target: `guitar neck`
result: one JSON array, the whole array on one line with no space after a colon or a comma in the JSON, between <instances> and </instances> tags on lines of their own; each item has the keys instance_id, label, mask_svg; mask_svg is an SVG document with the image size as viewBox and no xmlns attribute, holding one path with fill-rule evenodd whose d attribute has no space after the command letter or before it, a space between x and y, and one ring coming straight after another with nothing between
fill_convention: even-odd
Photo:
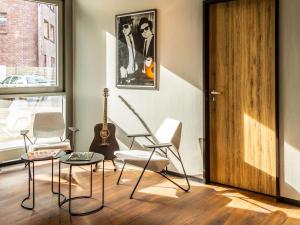
<instances>
[{"instance_id":1,"label":"guitar neck","mask_svg":"<svg viewBox=\"0 0 300 225\"><path fill-rule=\"evenodd\" d=\"M103 123L103 127L107 129L108 126L107 121L107 97L105 97L104 100L104 108Z\"/></svg>"}]
</instances>

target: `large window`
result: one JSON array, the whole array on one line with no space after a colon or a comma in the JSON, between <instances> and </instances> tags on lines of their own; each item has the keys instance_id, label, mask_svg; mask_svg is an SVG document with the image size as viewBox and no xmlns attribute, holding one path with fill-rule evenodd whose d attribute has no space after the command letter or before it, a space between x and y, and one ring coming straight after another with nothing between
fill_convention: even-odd
<instances>
[{"instance_id":1,"label":"large window","mask_svg":"<svg viewBox=\"0 0 300 225\"><path fill-rule=\"evenodd\" d=\"M18 159L24 150L23 140L20 134L20 129L28 129L32 131L33 120L36 112L62 112L65 116L65 108L63 62L62 56L63 56L62 6L63 0L16 0L12 1L0 0L0 109L0 163L7 160Z\"/></svg>"},{"instance_id":2,"label":"large window","mask_svg":"<svg viewBox=\"0 0 300 225\"><path fill-rule=\"evenodd\" d=\"M40 112L64 112L63 107L63 96L34 96L32 97L27 97L5 98L0 99L0 139L1 147L0 151L7 150L17 147L24 147L23 141L20 135L20 130L27 129L32 131L33 120L35 113ZM30 137L32 134L30 131Z\"/></svg>"},{"instance_id":3,"label":"large window","mask_svg":"<svg viewBox=\"0 0 300 225\"><path fill-rule=\"evenodd\" d=\"M65 116L65 98L62 96L33 96L29 97L25 97L5 98L0 99L0 162L6 161L17 160L24 151L24 144L22 136L20 134L20 130L30 130L29 136L32 138L32 130L35 113L42 112L62 112ZM42 139L38 141L40 142L45 141ZM53 139L53 141L57 141L57 139ZM45 140L49 142L49 139Z\"/></svg>"},{"instance_id":4,"label":"large window","mask_svg":"<svg viewBox=\"0 0 300 225\"><path fill-rule=\"evenodd\" d=\"M0 9L4 11L2 14L0 11L0 31L6 28L6 35L0 35L0 93L10 93L14 94L21 93L33 93L63 91L62 47L61 12L61 2L57 0L52 0L54 4L50 4L51 0L44 3L42 1L16 0L12 1L0 0ZM11 81L18 78L18 82Z\"/></svg>"}]
</instances>

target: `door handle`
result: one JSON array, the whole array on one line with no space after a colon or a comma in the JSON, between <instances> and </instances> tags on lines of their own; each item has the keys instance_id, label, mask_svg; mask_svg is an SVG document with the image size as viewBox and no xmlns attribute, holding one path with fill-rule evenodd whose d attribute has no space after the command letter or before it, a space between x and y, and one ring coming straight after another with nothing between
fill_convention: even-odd
<instances>
[{"instance_id":1,"label":"door handle","mask_svg":"<svg viewBox=\"0 0 300 225\"><path fill-rule=\"evenodd\" d=\"M211 90L213 91L210 91L210 95L212 96L212 101L215 101L215 97L218 95L221 95L223 93L215 90Z\"/></svg>"},{"instance_id":2,"label":"door handle","mask_svg":"<svg viewBox=\"0 0 300 225\"><path fill-rule=\"evenodd\" d=\"M209 93L212 95L221 95L223 93L221 92L220 92L213 90Z\"/></svg>"}]
</instances>

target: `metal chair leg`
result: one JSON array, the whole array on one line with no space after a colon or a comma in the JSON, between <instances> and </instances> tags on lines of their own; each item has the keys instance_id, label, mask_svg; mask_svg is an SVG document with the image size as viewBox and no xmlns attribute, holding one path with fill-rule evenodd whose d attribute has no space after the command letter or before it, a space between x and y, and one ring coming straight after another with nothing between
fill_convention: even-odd
<instances>
[{"instance_id":1,"label":"metal chair leg","mask_svg":"<svg viewBox=\"0 0 300 225\"><path fill-rule=\"evenodd\" d=\"M188 185L188 188L185 190L188 191L190 190L190 185L186 172L182 162L181 157L178 151L178 156L180 160L179 160L181 164L184 174L186 181Z\"/></svg>"},{"instance_id":2,"label":"metal chair leg","mask_svg":"<svg viewBox=\"0 0 300 225\"><path fill-rule=\"evenodd\" d=\"M130 148L130 151L134 143L135 139L135 137L133 137L129 150Z\"/></svg>"},{"instance_id":3,"label":"metal chair leg","mask_svg":"<svg viewBox=\"0 0 300 225\"><path fill-rule=\"evenodd\" d=\"M145 167L142 172L133 190L130 196L130 199L134 198L133 197L133 195L142 177L146 169L146 167Z\"/></svg>"},{"instance_id":4,"label":"metal chair leg","mask_svg":"<svg viewBox=\"0 0 300 225\"><path fill-rule=\"evenodd\" d=\"M117 185L119 185L120 180L123 173L124 167L125 169L126 162L124 162L122 169L117 182Z\"/></svg>"},{"instance_id":5,"label":"metal chair leg","mask_svg":"<svg viewBox=\"0 0 300 225\"><path fill-rule=\"evenodd\" d=\"M96 163L95 166L95 168L91 171L96 172L97 172L98 168L98 163Z\"/></svg>"},{"instance_id":6,"label":"metal chair leg","mask_svg":"<svg viewBox=\"0 0 300 225\"><path fill-rule=\"evenodd\" d=\"M154 149L151 154L144 168L143 169L143 170L134 188L130 196L130 199L134 198L133 197L133 195L142 177L151 159L155 151L155 149Z\"/></svg>"},{"instance_id":7,"label":"metal chair leg","mask_svg":"<svg viewBox=\"0 0 300 225\"><path fill-rule=\"evenodd\" d=\"M179 152L177 152L178 156L170 149L170 150L180 162L181 165L183 170L184 176L186 180L188 187L186 188L183 187L171 179L166 176L163 172L156 172L171 182L184 191L187 192L190 190L190 184L184 167ZM134 187L133 191L131 192L130 199L132 199L135 192L138 186L145 171L155 151L155 149L154 149L151 154L139 178L135 186ZM121 178L124 168L126 163L124 163L122 170L118 179L117 183L118 185Z\"/></svg>"},{"instance_id":8,"label":"metal chair leg","mask_svg":"<svg viewBox=\"0 0 300 225\"><path fill-rule=\"evenodd\" d=\"M158 174L159 174L171 182L184 191L187 192L190 190L190 184L187 176L186 173L185 169L182 162L181 157L178 151L177 154L179 156L176 156L174 152L171 149L171 151L176 157L180 163L182 167L184 175L185 178L188 186L188 188L185 188L181 186L174 181L168 177L167 178L166 173L163 173L166 171L158 172Z\"/></svg>"},{"instance_id":9,"label":"metal chair leg","mask_svg":"<svg viewBox=\"0 0 300 225\"><path fill-rule=\"evenodd\" d=\"M113 158L112 160L111 160L114 167L114 172L116 172L117 171L116 166Z\"/></svg>"}]
</instances>

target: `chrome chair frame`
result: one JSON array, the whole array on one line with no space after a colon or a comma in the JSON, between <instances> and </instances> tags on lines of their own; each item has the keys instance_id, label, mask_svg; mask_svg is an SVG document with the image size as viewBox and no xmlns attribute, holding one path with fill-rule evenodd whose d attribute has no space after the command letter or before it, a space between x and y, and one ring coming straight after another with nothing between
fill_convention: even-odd
<instances>
[{"instance_id":1,"label":"chrome chair frame","mask_svg":"<svg viewBox=\"0 0 300 225\"><path fill-rule=\"evenodd\" d=\"M178 150L177 152L177 156L175 153L171 148L173 145L170 143L156 144L148 137L152 137L152 135L150 134L136 134L132 135L128 135L128 137L132 138L132 141L129 149L131 149L134 143L136 137L143 137L147 139L151 144L152 145L144 145L144 147L151 149L152 149L150 156L141 173L136 184L135 185L130 195L130 199L132 199L135 192L141 180L148 165L149 164L154 153L158 150L162 153L167 157L168 150L171 152L180 163L183 170L183 174L188 186L186 189L165 175L169 172L168 171L167 167L163 170L159 172L155 172L157 173L171 182L182 190L186 192L190 191L190 184L184 167L182 161L182 160ZM126 163L125 161L117 181L117 185L119 185Z\"/></svg>"}]
</instances>

